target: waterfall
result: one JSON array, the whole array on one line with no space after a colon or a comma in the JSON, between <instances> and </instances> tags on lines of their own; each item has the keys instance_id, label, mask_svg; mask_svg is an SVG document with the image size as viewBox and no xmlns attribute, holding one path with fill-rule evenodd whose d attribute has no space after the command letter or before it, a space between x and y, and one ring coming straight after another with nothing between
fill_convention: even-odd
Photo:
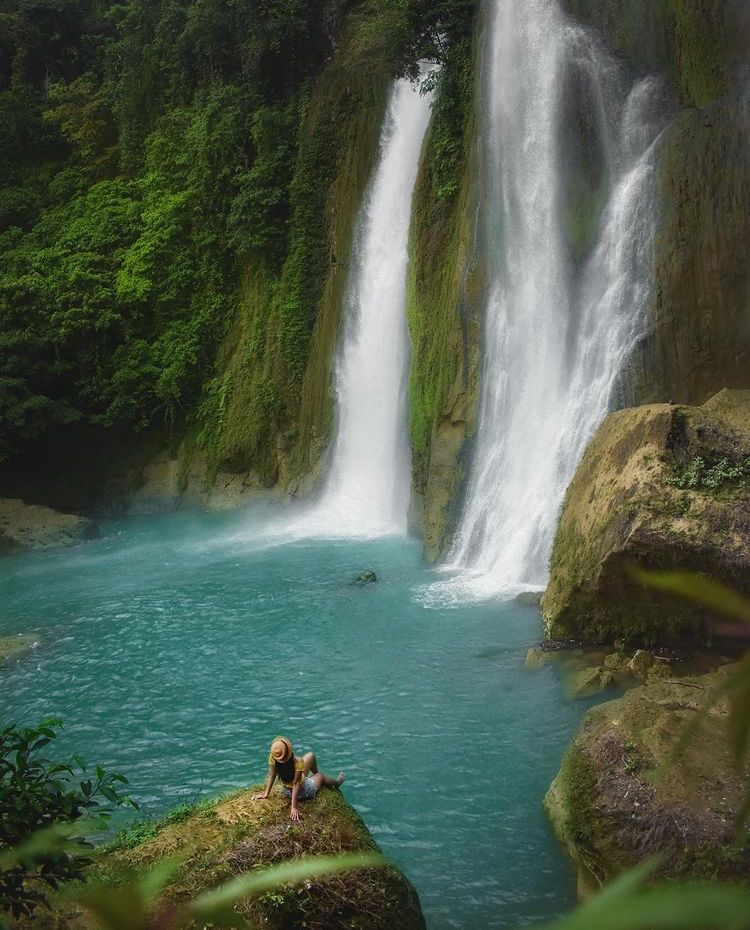
<instances>
[{"instance_id":1,"label":"waterfall","mask_svg":"<svg viewBox=\"0 0 750 930\"><path fill-rule=\"evenodd\" d=\"M379 161L358 217L353 260L344 307L343 335L335 366L335 392L337 419L326 481L320 499L270 529L271 534L284 537L371 537L406 533L411 483L407 407L409 341L405 311L409 229L412 199L422 146L430 118L431 96L404 78L393 83L380 142Z\"/></svg>"},{"instance_id":2,"label":"waterfall","mask_svg":"<svg viewBox=\"0 0 750 930\"><path fill-rule=\"evenodd\" d=\"M512 596L525 589L543 589L560 505L566 488L592 434L609 409L621 402L627 379L622 377L635 344L644 336L658 199L654 187L654 155L668 105L665 91L654 77L633 82L588 32L565 17L554 0L493 0L488 47L487 85L484 89L486 191L485 230L489 285L484 314L482 392L471 470L461 517L447 567L451 576L435 585L440 597ZM570 216L579 220L584 208L574 202L576 176L592 178L588 207L596 212L591 239L579 255L571 245ZM571 169L571 124L585 102L585 141L579 145L579 174Z\"/></svg>"}]
</instances>

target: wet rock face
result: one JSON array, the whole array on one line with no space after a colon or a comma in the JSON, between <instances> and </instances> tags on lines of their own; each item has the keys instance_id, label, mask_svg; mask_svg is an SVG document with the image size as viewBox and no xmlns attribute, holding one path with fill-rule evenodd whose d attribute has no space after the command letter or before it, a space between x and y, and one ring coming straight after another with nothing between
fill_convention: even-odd
<instances>
[{"instance_id":1,"label":"wet rock face","mask_svg":"<svg viewBox=\"0 0 750 930\"><path fill-rule=\"evenodd\" d=\"M711 674L690 679L655 682L630 691L625 696L589 711L544 802L556 834L579 869L579 894L583 896L655 853L662 857L661 875L697 878L746 878L750 869L750 847L733 847L734 823L747 787L741 773L735 769L728 739L728 706L721 701L698 721L698 728L683 754L657 779L650 778L656 768L670 757L687 723L695 721L696 713L733 670L731 666Z\"/></svg>"},{"instance_id":2,"label":"wet rock face","mask_svg":"<svg viewBox=\"0 0 750 930\"><path fill-rule=\"evenodd\" d=\"M65 514L41 505L26 504L19 499L0 499L0 554L16 551L46 549L69 545L98 536L98 530L95 524L87 518L71 514Z\"/></svg>"},{"instance_id":3,"label":"wet rock face","mask_svg":"<svg viewBox=\"0 0 750 930\"><path fill-rule=\"evenodd\" d=\"M661 179L662 219L656 245L654 295L650 310L650 334L638 357L636 395L641 401L677 401L683 403L701 403L723 387L750 388L750 263L746 260L750 249L750 121L749 105L738 96L712 103L701 110L686 110L671 126L663 139Z\"/></svg>"},{"instance_id":4,"label":"wet rock face","mask_svg":"<svg viewBox=\"0 0 750 930\"><path fill-rule=\"evenodd\" d=\"M706 633L703 611L676 598L647 591L632 578L632 566L702 572L745 591L750 584L750 472L750 393L723 391L701 408L651 405L620 411L608 417L590 444L565 497L552 556L550 582L541 605L548 637L610 643L621 636L633 644L702 639Z\"/></svg>"},{"instance_id":5,"label":"wet rock face","mask_svg":"<svg viewBox=\"0 0 750 930\"><path fill-rule=\"evenodd\" d=\"M633 363L634 378L628 389L639 402L701 403L724 386L750 388L750 265L745 258L750 250L750 213L746 207L750 193L750 112L747 93L746 50L750 41L750 5L744 0L562 0L562 6L575 20L596 31L604 44L636 75L657 74L677 103L675 117L658 144L661 216L655 243L654 285L649 311L649 334Z\"/></svg>"}]
</instances>

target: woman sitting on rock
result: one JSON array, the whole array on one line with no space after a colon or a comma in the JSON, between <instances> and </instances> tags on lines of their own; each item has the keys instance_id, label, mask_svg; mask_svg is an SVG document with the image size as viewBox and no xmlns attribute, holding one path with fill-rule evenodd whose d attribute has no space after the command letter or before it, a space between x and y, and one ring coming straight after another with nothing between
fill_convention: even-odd
<instances>
[{"instance_id":1,"label":"woman sitting on rock","mask_svg":"<svg viewBox=\"0 0 750 930\"><path fill-rule=\"evenodd\" d=\"M292 744L287 738L280 736L274 739L270 748L268 777L264 793L252 795L254 800L268 799L275 780L278 776L284 786L283 793L291 799L291 821L300 821L300 814L296 803L313 799L321 787L338 788L345 781L345 774L341 771L337 780L319 771L315 754L311 752L306 753L301 759L294 756Z\"/></svg>"}]
</instances>

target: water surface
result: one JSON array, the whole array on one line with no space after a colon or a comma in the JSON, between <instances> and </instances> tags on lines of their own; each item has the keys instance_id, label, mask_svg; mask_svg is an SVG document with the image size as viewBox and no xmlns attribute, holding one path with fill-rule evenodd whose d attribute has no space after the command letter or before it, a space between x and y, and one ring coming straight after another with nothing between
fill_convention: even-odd
<instances>
[{"instance_id":1,"label":"water surface","mask_svg":"<svg viewBox=\"0 0 750 930\"><path fill-rule=\"evenodd\" d=\"M554 668L528 673L522 667L526 649L541 637L538 609L490 602L453 609L429 609L420 602L419 591L434 579L422 562L419 543L399 538L362 542L312 542L265 548L253 543L252 515L237 512L132 518L103 525L104 538L73 549L0 559L0 635L37 629L41 642L35 653L0 673L0 707L4 716L27 725L47 715L60 715L67 724L59 746L126 774L146 815L158 815L174 805L263 780L270 738L283 731L301 751L314 748L324 769L349 773L345 791L382 846L417 886L430 928L515 927L555 915L574 903L574 880L544 818L540 803L584 708L565 699ZM366 567L379 574L378 584L359 588L347 583Z\"/></svg>"}]
</instances>

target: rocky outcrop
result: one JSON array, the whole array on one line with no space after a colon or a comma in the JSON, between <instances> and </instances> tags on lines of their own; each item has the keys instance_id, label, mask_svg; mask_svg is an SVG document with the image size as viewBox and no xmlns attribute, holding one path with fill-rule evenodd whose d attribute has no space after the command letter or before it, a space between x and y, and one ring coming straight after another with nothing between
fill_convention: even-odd
<instances>
[{"instance_id":1,"label":"rocky outcrop","mask_svg":"<svg viewBox=\"0 0 750 930\"><path fill-rule=\"evenodd\" d=\"M98 532L96 525L85 517L62 513L45 506L34 504L27 504L18 499L0 499L0 554L16 551L46 549L74 544L97 536Z\"/></svg>"},{"instance_id":2,"label":"rocky outcrop","mask_svg":"<svg viewBox=\"0 0 750 930\"><path fill-rule=\"evenodd\" d=\"M750 586L750 392L722 392L701 408L652 404L610 414L592 440L568 490L561 514L551 560L551 578L541 604L547 634L552 638L610 642L619 636L631 641L664 642L672 638L703 636L705 618L700 609L669 596L650 592L633 580L632 566L702 572L745 591Z\"/></svg>"},{"instance_id":3,"label":"rocky outcrop","mask_svg":"<svg viewBox=\"0 0 750 930\"><path fill-rule=\"evenodd\" d=\"M251 470L240 474L220 471L212 474L204 455L197 450L188 450L184 444L176 451L163 450L143 466L128 475L117 495L120 505L130 513L141 514L165 512L184 507L199 507L214 510L224 510L243 505L262 496L277 495L281 493L265 486L259 475Z\"/></svg>"},{"instance_id":4,"label":"rocky outcrop","mask_svg":"<svg viewBox=\"0 0 750 930\"><path fill-rule=\"evenodd\" d=\"M312 801L302 805L302 821L293 825L289 820L289 802L276 793L267 801L252 801L252 791L244 791L212 804L200 804L192 813L180 811L156 824L129 830L90 867L93 881L103 874L108 880L144 871L163 860L184 857L184 863L166 888L166 898L178 904L239 874L307 856L378 852L377 846L360 817L338 791L324 790ZM310 880L294 886L284 885L271 894L241 902L235 908L251 927L277 929L299 927L317 930L421 930L425 925L417 893L402 873L392 866L375 869L362 869ZM40 912L30 925L48 930L94 930L94 920L63 899L53 900L52 913Z\"/></svg>"},{"instance_id":5,"label":"rocky outcrop","mask_svg":"<svg viewBox=\"0 0 750 930\"><path fill-rule=\"evenodd\" d=\"M701 677L654 682L629 691L623 698L590 709L545 799L545 806L556 834L577 866L579 894L583 896L651 855L661 855L661 876L746 880L750 874L750 844L733 845L735 821L747 789L746 777L735 768L728 737L728 706L723 700L697 718L713 691L721 687L734 665ZM697 727L682 753L668 764L687 725ZM656 768L668 763L656 778Z\"/></svg>"}]
</instances>

